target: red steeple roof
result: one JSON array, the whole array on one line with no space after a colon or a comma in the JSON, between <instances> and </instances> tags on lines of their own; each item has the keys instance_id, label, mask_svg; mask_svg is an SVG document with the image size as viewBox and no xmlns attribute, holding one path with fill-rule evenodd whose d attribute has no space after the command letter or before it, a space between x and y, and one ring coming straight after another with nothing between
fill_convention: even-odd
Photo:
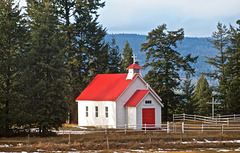
<instances>
[{"instance_id":1,"label":"red steeple roof","mask_svg":"<svg viewBox=\"0 0 240 153\"><path fill-rule=\"evenodd\" d=\"M86 100L97 101L116 101L116 100L128 86L134 79L137 75L136 74L132 80L126 80L127 74L98 74L81 94L77 97L76 101Z\"/></svg>"},{"instance_id":2,"label":"red steeple roof","mask_svg":"<svg viewBox=\"0 0 240 153\"><path fill-rule=\"evenodd\" d=\"M138 104L142 99L149 91L150 90L137 90L127 102L124 106L132 107L136 107Z\"/></svg>"},{"instance_id":3,"label":"red steeple roof","mask_svg":"<svg viewBox=\"0 0 240 153\"><path fill-rule=\"evenodd\" d=\"M135 63L131 65L126 69L141 69L143 68L139 66L139 65Z\"/></svg>"}]
</instances>

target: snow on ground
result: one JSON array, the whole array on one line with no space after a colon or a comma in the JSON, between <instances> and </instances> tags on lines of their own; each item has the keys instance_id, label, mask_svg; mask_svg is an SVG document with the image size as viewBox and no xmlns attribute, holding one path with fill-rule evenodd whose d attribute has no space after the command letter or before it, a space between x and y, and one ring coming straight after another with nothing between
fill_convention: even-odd
<instances>
[{"instance_id":1,"label":"snow on ground","mask_svg":"<svg viewBox=\"0 0 240 153\"><path fill-rule=\"evenodd\" d=\"M216 151L219 152L228 152L232 150L227 149L220 149Z\"/></svg>"},{"instance_id":2,"label":"snow on ground","mask_svg":"<svg viewBox=\"0 0 240 153\"><path fill-rule=\"evenodd\" d=\"M55 132L58 134L70 134L68 133L73 134L83 134L90 133L90 131L80 131L66 130L60 130L56 131L52 131Z\"/></svg>"},{"instance_id":3,"label":"snow on ground","mask_svg":"<svg viewBox=\"0 0 240 153\"><path fill-rule=\"evenodd\" d=\"M206 139L203 140L205 141L198 141L194 139L192 140L194 141L183 141L182 144L196 143L202 143L200 144L205 143L240 143L240 140L235 140L221 141L210 141Z\"/></svg>"}]
</instances>

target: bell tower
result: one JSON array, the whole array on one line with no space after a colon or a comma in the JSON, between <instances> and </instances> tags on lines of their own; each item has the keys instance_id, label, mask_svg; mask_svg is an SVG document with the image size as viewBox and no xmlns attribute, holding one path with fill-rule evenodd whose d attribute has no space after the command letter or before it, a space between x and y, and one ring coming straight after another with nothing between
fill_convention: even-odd
<instances>
[{"instance_id":1,"label":"bell tower","mask_svg":"<svg viewBox=\"0 0 240 153\"><path fill-rule=\"evenodd\" d=\"M135 63L136 57L137 56L133 54L132 59L133 57L133 64L131 65L127 68L128 72L128 74L126 80L132 79L130 80L132 80L135 75L136 74L140 73L140 69L142 69L142 67L141 67L137 64Z\"/></svg>"}]
</instances>

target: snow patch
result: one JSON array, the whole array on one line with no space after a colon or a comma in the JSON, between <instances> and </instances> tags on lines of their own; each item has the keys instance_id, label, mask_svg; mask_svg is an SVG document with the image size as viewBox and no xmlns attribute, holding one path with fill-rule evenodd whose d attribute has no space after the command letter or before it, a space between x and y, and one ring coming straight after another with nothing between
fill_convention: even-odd
<instances>
[{"instance_id":1,"label":"snow patch","mask_svg":"<svg viewBox=\"0 0 240 153\"><path fill-rule=\"evenodd\" d=\"M37 151L42 152L45 150L39 149L37 149Z\"/></svg>"},{"instance_id":2,"label":"snow patch","mask_svg":"<svg viewBox=\"0 0 240 153\"><path fill-rule=\"evenodd\" d=\"M143 150L130 150L133 152L146 152Z\"/></svg>"},{"instance_id":3,"label":"snow patch","mask_svg":"<svg viewBox=\"0 0 240 153\"><path fill-rule=\"evenodd\" d=\"M231 150L225 149L221 149L217 150L217 152L229 152Z\"/></svg>"},{"instance_id":4,"label":"snow patch","mask_svg":"<svg viewBox=\"0 0 240 153\"><path fill-rule=\"evenodd\" d=\"M9 147L9 145L7 144L3 144L5 145L0 145L0 147Z\"/></svg>"}]
</instances>

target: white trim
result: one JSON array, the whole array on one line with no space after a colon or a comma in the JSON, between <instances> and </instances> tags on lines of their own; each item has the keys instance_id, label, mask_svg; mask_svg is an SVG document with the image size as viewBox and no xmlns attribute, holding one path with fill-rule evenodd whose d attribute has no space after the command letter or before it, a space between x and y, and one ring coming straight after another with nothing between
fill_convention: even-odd
<instances>
[{"instance_id":1,"label":"white trim","mask_svg":"<svg viewBox=\"0 0 240 153\"><path fill-rule=\"evenodd\" d=\"M136 106L137 108L139 105L148 94L151 94L156 101L162 106L162 104L151 91L148 91L146 94L139 102ZM150 104L149 106L151 106Z\"/></svg>"},{"instance_id":2,"label":"white trim","mask_svg":"<svg viewBox=\"0 0 240 153\"><path fill-rule=\"evenodd\" d=\"M164 107L164 106L161 102L162 100L158 95L151 87L152 86L148 86L150 92L151 90L152 93L154 94L152 94L162 107ZM148 84L140 75L139 78L145 83L146 87Z\"/></svg>"},{"instance_id":3,"label":"white trim","mask_svg":"<svg viewBox=\"0 0 240 153\"><path fill-rule=\"evenodd\" d=\"M134 76L135 77L134 80L131 81L131 82L120 95L116 100L117 102L119 100L121 96L125 93L130 86L131 86L138 76L138 74L134 74L137 75L136 77Z\"/></svg>"}]
</instances>

